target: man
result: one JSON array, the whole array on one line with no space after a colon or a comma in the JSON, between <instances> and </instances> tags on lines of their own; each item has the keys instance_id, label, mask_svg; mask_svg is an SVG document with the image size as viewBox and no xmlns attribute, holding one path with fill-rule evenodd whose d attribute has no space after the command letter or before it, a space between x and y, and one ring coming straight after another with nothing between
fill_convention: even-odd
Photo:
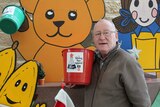
<instances>
[{"instance_id":1,"label":"man","mask_svg":"<svg viewBox=\"0 0 160 107\"><path fill-rule=\"evenodd\" d=\"M95 25L93 31L93 41L95 45L96 49L95 53L95 60L93 66L92 76L90 85L86 86L85 91L85 107L149 107L151 106L150 95L149 97L147 86L145 81L144 74L142 69L138 63L133 57L123 50L120 47L118 43L118 33L117 35L116 29L113 23L107 20L103 19L100 19Z\"/></svg>"}]
</instances>

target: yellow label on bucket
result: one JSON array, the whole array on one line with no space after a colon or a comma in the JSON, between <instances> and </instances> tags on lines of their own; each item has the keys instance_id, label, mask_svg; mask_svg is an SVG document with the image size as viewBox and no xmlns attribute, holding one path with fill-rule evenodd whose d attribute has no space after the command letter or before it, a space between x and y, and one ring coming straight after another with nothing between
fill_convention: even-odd
<instances>
[{"instance_id":1,"label":"yellow label on bucket","mask_svg":"<svg viewBox=\"0 0 160 107\"><path fill-rule=\"evenodd\" d=\"M67 55L67 72L80 73L84 72L83 71L83 62L84 64L83 58L84 60L83 56L83 52L68 52Z\"/></svg>"}]
</instances>

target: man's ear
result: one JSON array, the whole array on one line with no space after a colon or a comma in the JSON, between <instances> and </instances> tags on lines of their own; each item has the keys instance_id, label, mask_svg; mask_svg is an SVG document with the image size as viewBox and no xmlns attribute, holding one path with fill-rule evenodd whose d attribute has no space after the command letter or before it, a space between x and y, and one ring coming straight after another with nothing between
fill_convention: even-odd
<instances>
[{"instance_id":1,"label":"man's ear","mask_svg":"<svg viewBox=\"0 0 160 107\"><path fill-rule=\"evenodd\" d=\"M115 35L117 40L118 42L118 33L117 31Z\"/></svg>"},{"instance_id":2,"label":"man's ear","mask_svg":"<svg viewBox=\"0 0 160 107\"><path fill-rule=\"evenodd\" d=\"M98 21L98 20L103 18L105 14L105 5L104 0L85 0L88 6L92 19L92 21L96 21L94 22Z\"/></svg>"},{"instance_id":3,"label":"man's ear","mask_svg":"<svg viewBox=\"0 0 160 107\"><path fill-rule=\"evenodd\" d=\"M25 10L26 11L29 13L34 13L34 8L35 10L36 4L40 1L38 0L20 0L20 3L21 5Z\"/></svg>"}]
</instances>

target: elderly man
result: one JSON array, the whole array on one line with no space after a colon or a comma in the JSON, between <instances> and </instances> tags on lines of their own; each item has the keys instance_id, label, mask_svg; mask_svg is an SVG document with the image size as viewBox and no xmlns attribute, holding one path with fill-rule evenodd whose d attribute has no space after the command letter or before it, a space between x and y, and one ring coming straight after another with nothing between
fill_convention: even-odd
<instances>
[{"instance_id":1,"label":"elderly man","mask_svg":"<svg viewBox=\"0 0 160 107\"><path fill-rule=\"evenodd\" d=\"M94 61L92 74L91 83L87 86L85 88L85 107L150 107L151 105L150 96L149 96L147 87L146 82L144 76L143 70L135 58L134 58L129 54L125 51L120 48L118 41L118 35L115 27L113 23L110 21L104 19L100 19L95 25L93 31L93 41L96 48L95 55L95 61Z\"/></svg>"}]
</instances>

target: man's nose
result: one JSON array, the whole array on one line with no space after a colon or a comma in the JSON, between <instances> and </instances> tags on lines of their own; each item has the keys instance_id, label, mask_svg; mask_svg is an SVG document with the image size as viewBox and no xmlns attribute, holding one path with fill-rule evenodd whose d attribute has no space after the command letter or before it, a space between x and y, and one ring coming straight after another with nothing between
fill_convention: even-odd
<instances>
[{"instance_id":1,"label":"man's nose","mask_svg":"<svg viewBox=\"0 0 160 107\"><path fill-rule=\"evenodd\" d=\"M98 38L101 39L105 39L105 37L104 33L101 33L100 37Z\"/></svg>"}]
</instances>

